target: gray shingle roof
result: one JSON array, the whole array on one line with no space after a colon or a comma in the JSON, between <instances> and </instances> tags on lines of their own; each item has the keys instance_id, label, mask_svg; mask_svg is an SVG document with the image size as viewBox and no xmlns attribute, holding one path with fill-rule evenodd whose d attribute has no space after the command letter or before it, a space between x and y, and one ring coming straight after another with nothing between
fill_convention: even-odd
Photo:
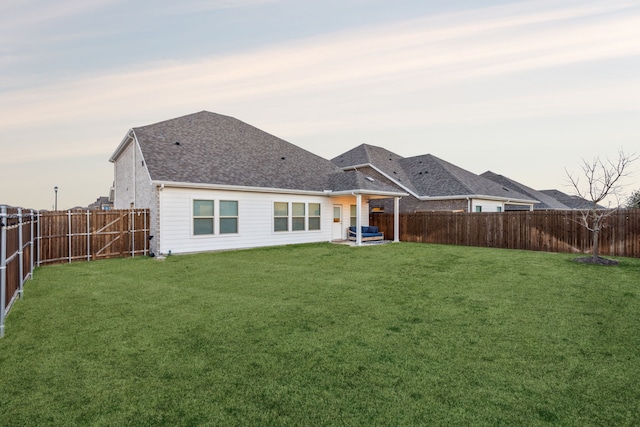
<instances>
[{"instance_id":1,"label":"gray shingle roof","mask_svg":"<svg viewBox=\"0 0 640 427\"><path fill-rule=\"evenodd\" d=\"M234 118L209 112L204 111L197 113L133 129L142 151L152 180L197 183L321 191L327 188L327 178L329 174L336 172L337 168L325 159Z\"/></svg>"},{"instance_id":2,"label":"gray shingle roof","mask_svg":"<svg viewBox=\"0 0 640 427\"><path fill-rule=\"evenodd\" d=\"M551 190L541 190L540 192L549 196L557 200L561 203L567 206L571 209L590 209L593 207L593 203L585 199L581 198L577 196L567 194L562 192L558 190L553 189ZM605 209L605 206L598 205L598 209Z\"/></svg>"},{"instance_id":3,"label":"gray shingle roof","mask_svg":"<svg viewBox=\"0 0 640 427\"><path fill-rule=\"evenodd\" d=\"M348 170L346 171L340 171L330 175L330 181L329 181L332 191L343 191L360 190L369 191L373 193L379 192L392 193L399 193L399 190L395 187L378 181L357 170Z\"/></svg>"},{"instance_id":4,"label":"gray shingle roof","mask_svg":"<svg viewBox=\"0 0 640 427\"><path fill-rule=\"evenodd\" d=\"M502 175L489 171L488 171L480 175L505 187L519 192L527 196L540 202L534 205L534 209L546 209L565 210L570 209L569 207L558 200L542 192L536 190Z\"/></svg>"},{"instance_id":5,"label":"gray shingle roof","mask_svg":"<svg viewBox=\"0 0 640 427\"><path fill-rule=\"evenodd\" d=\"M367 180L362 174L345 173L330 161L232 117L203 111L192 114L132 129L139 144L152 180L170 182L206 184L312 191L340 191L353 190L392 191L397 193L397 189Z\"/></svg>"},{"instance_id":6,"label":"gray shingle roof","mask_svg":"<svg viewBox=\"0 0 640 427\"><path fill-rule=\"evenodd\" d=\"M404 158L384 148L366 144L363 144L345 153L338 156L331 160L333 163L341 168L371 164L415 194L417 191L412 182L406 174L400 162Z\"/></svg>"},{"instance_id":7,"label":"gray shingle roof","mask_svg":"<svg viewBox=\"0 0 640 427\"><path fill-rule=\"evenodd\" d=\"M490 180L475 174L429 154L405 158L380 147L363 144L347 152L332 159L333 163L342 168L360 165L371 164L415 194L419 197L481 196L486 196L522 200L536 200L517 191L507 188Z\"/></svg>"}]
</instances>

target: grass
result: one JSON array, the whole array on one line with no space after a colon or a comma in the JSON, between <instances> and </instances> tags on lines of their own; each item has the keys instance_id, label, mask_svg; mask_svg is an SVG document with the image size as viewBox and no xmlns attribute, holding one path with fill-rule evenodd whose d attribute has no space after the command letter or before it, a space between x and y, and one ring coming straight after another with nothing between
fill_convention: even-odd
<instances>
[{"instance_id":1,"label":"grass","mask_svg":"<svg viewBox=\"0 0 640 427\"><path fill-rule=\"evenodd\" d=\"M16 303L7 319L5 339L0 340L0 425L213 425L301 426L306 425L636 425L640 424L640 259L622 259L616 268L571 263L572 255L405 243L359 248L325 244L304 245L171 257L163 261L141 258L52 266L38 269L25 288L25 299Z\"/></svg>"}]
</instances>

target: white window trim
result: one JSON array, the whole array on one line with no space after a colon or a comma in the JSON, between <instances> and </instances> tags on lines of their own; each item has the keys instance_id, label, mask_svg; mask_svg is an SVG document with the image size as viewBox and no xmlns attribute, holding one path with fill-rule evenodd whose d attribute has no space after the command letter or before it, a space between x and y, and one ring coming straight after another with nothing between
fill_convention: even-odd
<instances>
[{"instance_id":1,"label":"white window trim","mask_svg":"<svg viewBox=\"0 0 640 427\"><path fill-rule=\"evenodd\" d=\"M212 238L236 237L240 235L240 202L237 200L215 198L199 197L192 197L190 209L191 210L190 229L190 237L195 239ZM194 214L194 201L213 201L214 205L214 214L212 218L213 224L213 234L194 234L194 219L196 218ZM220 233L220 218L233 218L226 216L224 217L220 215L220 201L232 201L237 203L238 210L238 214L235 218L237 218L237 233Z\"/></svg>"},{"instance_id":2,"label":"white window trim","mask_svg":"<svg viewBox=\"0 0 640 427\"><path fill-rule=\"evenodd\" d=\"M271 233L276 235L290 233L294 234L315 233L322 232L322 202L291 201L285 202L285 201L274 199L271 203ZM285 231L275 231L275 203L287 203L287 221L288 229ZM293 204L296 203L304 204L305 208L304 223L304 230L293 230ZM320 216L309 216L310 211L309 206L311 204L318 204L320 208ZM320 229L309 230L309 218L319 218ZM277 218L284 218L284 216L280 216Z\"/></svg>"}]
</instances>

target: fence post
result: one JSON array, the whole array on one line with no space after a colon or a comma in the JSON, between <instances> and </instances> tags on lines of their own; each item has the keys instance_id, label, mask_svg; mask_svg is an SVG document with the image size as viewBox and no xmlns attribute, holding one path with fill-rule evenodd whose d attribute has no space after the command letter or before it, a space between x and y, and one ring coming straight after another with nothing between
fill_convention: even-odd
<instances>
[{"instance_id":1,"label":"fence post","mask_svg":"<svg viewBox=\"0 0 640 427\"><path fill-rule=\"evenodd\" d=\"M86 223L87 243L87 261L90 261L91 252L90 247L91 249L91 240L90 219L90 210L86 210Z\"/></svg>"},{"instance_id":2,"label":"fence post","mask_svg":"<svg viewBox=\"0 0 640 427\"><path fill-rule=\"evenodd\" d=\"M129 229L131 245L131 256L135 258L135 225L134 221L135 221L134 211L132 210L130 211L129 220Z\"/></svg>"},{"instance_id":3,"label":"fence post","mask_svg":"<svg viewBox=\"0 0 640 427\"><path fill-rule=\"evenodd\" d=\"M41 264L41 249L42 245L41 232L42 214L39 210L37 213L37 246L37 252L36 265L39 267Z\"/></svg>"},{"instance_id":4,"label":"fence post","mask_svg":"<svg viewBox=\"0 0 640 427\"><path fill-rule=\"evenodd\" d=\"M23 239L23 221L22 208L18 208L17 214L18 222L18 251L19 273L19 286L18 293L19 299L23 299L24 270L24 257L23 250L24 246Z\"/></svg>"},{"instance_id":5,"label":"fence post","mask_svg":"<svg viewBox=\"0 0 640 427\"><path fill-rule=\"evenodd\" d=\"M71 211L69 210L67 211L68 223L68 255L69 263L73 262L72 261L72 230L71 215Z\"/></svg>"},{"instance_id":6,"label":"fence post","mask_svg":"<svg viewBox=\"0 0 640 427\"><path fill-rule=\"evenodd\" d=\"M30 275L33 279L34 263L35 254L34 251L34 218L35 218L33 209L31 209L30 212Z\"/></svg>"},{"instance_id":7,"label":"fence post","mask_svg":"<svg viewBox=\"0 0 640 427\"><path fill-rule=\"evenodd\" d=\"M4 337L6 294L6 252L7 236L6 232L7 220L7 213L6 206L0 206L0 338Z\"/></svg>"}]
</instances>

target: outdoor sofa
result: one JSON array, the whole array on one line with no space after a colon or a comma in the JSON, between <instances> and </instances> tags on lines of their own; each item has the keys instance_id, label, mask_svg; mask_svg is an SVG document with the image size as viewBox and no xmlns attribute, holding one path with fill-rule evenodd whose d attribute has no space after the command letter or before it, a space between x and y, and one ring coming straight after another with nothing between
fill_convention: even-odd
<instances>
[{"instance_id":1,"label":"outdoor sofa","mask_svg":"<svg viewBox=\"0 0 640 427\"><path fill-rule=\"evenodd\" d=\"M362 241L384 240L384 233L378 231L378 227L374 226L362 226L361 231ZM357 239L356 232L356 226L352 226L348 228L348 240L354 241Z\"/></svg>"}]
</instances>

